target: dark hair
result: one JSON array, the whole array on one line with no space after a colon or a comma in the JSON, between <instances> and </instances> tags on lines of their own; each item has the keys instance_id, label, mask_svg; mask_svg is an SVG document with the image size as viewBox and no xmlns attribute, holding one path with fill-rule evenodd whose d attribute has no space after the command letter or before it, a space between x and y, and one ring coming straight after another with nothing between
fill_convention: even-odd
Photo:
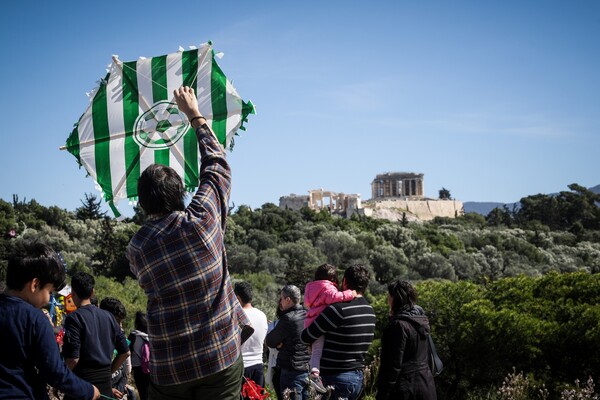
<instances>
[{"instance_id":1,"label":"dark hair","mask_svg":"<svg viewBox=\"0 0 600 400\"><path fill-rule=\"evenodd\" d=\"M344 278L346 281L347 288L355 290L357 293L364 294L366 290L370 280L370 274L368 270L365 266L361 265L354 265L347 268L344 274Z\"/></svg>"},{"instance_id":2,"label":"dark hair","mask_svg":"<svg viewBox=\"0 0 600 400\"><path fill-rule=\"evenodd\" d=\"M147 327L147 323L146 314L140 311L137 311L135 315L134 326L135 329L141 332L147 333L148 328Z\"/></svg>"},{"instance_id":3,"label":"dark hair","mask_svg":"<svg viewBox=\"0 0 600 400\"><path fill-rule=\"evenodd\" d=\"M332 282L338 285L338 278L337 271L336 267L330 264L323 264L316 268L315 275L315 280L327 280Z\"/></svg>"},{"instance_id":4,"label":"dark hair","mask_svg":"<svg viewBox=\"0 0 600 400\"><path fill-rule=\"evenodd\" d=\"M6 285L9 289L18 290L22 290L27 282L29 282L36 278L39 280L41 287L45 286L50 283L54 285L54 290L61 290L64 286L66 282L66 274L65 267L57 253L49 246L40 242L34 241L25 241L14 246L8 260L6 275Z\"/></svg>"},{"instance_id":5,"label":"dark hair","mask_svg":"<svg viewBox=\"0 0 600 400\"><path fill-rule=\"evenodd\" d=\"M240 298L242 305L246 304L251 302L253 298L253 290L251 284L247 282L237 282L234 286L234 293Z\"/></svg>"},{"instance_id":6,"label":"dark hair","mask_svg":"<svg viewBox=\"0 0 600 400\"><path fill-rule=\"evenodd\" d=\"M105 297L100 303L100 308L109 312L114 316L118 323L123 322L127 315L126 310L124 306L118 299L111 297Z\"/></svg>"},{"instance_id":7,"label":"dark hair","mask_svg":"<svg viewBox=\"0 0 600 400\"><path fill-rule=\"evenodd\" d=\"M186 194L181 177L177 173L173 168L164 165L156 164L152 164L143 171L138 181L138 194L139 204L148 215L155 214L161 214L184 210L184 199Z\"/></svg>"},{"instance_id":8,"label":"dark hair","mask_svg":"<svg viewBox=\"0 0 600 400\"><path fill-rule=\"evenodd\" d=\"M388 285L388 291L392 299L392 311L394 314L399 312L405 309L409 309L413 307L416 303L418 296L418 294L416 290L409 281L403 280L398 280Z\"/></svg>"},{"instance_id":9,"label":"dark hair","mask_svg":"<svg viewBox=\"0 0 600 400\"><path fill-rule=\"evenodd\" d=\"M93 276L87 273L79 271L71 279L71 287L73 292L77 294L80 299L88 299L91 297L95 284L95 280Z\"/></svg>"}]
</instances>

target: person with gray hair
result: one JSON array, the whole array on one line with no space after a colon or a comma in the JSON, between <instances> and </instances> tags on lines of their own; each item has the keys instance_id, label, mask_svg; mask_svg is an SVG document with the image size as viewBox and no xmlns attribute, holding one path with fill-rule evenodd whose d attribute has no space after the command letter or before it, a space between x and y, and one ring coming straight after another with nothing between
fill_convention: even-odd
<instances>
[{"instance_id":1,"label":"person with gray hair","mask_svg":"<svg viewBox=\"0 0 600 400\"><path fill-rule=\"evenodd\" d=\"M303 329L306 312L301 303L301 293L299 288L293 285L287 285L282 288L280 293L279 308L282 312L279 321L273 330L267 334L265 341L268 347L279 348L279 353L277 359L277 366L281 369L280 384L278 395L288 389L297 394L304 400L308 400L308 377L310 354L308 346L301 341L300 336Z\"/></svg>"}]
</instances>

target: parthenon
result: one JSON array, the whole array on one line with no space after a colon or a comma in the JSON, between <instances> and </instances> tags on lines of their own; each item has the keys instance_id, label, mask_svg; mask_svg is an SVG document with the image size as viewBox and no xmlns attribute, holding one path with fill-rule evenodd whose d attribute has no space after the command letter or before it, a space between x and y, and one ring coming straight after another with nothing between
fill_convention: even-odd
<instances>
[{"instance_id":1,"label":"parthenon","mask_svg":"<svg viewBox=\"0 0 600 400\"><path fill-rule=\"evenodd\" d=\"M378 174L372 182L372 199L398 197L413 199L420 199L424 198L424 193L423 182L424 174L420 173L400 172L386 172L388 173Z\"/></svg>"}]
</instances>

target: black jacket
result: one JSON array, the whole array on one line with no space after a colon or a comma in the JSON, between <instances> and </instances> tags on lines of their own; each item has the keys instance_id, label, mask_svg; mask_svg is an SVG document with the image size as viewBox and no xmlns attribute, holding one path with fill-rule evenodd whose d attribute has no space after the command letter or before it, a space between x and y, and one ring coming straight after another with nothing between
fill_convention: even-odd
<instances>
[{"instance_id":1,"label":"black jacket","mask_svg":"<svg viewBox=\"0 0 600 400\"><path fill-rule=\"evenodd\" d=\"M437 398L435 385L429 364L430 351L427 336L430 332L429 322L421 307L416 306L410 309L405 310L391 317L389 323L382 334L381 363L379 370L377 400L395 399L410 400L433 400Z\"/></svg>"},{"instance_id":2,"label":"black jacket","mask_svg":"<svg viewBox=\"0 0 600 400\"><path fill-rule=\"evenodd\" d=\"M283 312L283 315L279 318L278 322L273 330L267 334L265 341L268 347L276 348L279 343L283 343L283 345L279 350L277 361L277 365L282 368L308 372L309 368L310 355L308 347L299 339L304 326L304 322L306 315L306 310L300 305L296 305Z\"/></svg>"}]
</instances>

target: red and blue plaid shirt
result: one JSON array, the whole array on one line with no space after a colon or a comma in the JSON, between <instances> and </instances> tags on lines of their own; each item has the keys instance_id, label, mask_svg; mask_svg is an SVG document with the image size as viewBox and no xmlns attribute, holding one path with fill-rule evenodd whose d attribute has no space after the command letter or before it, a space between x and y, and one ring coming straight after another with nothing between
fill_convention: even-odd
<instances>
[{"instance_id":1,"label":"red and blue plaid shirt","mask_svg":"<svg viewBox=\"0 0 600 400\"><path fill-rule=\"evenodd\" d=\"M170 385L188 382L219 372L233 364L240 356L240 326L249 323L233 291L227 267L224 245L224 234L231 180L230 168L225 158L225 152L208 126L204 124L196 129L201 155L201 166L199 187L186 211L175 212L149 221L138 231L129 244L127 254L131 269L148 297L147 310L148 330L151 353L150 360L152 381L160 385Z\"/></svg>"}]
</instances>

